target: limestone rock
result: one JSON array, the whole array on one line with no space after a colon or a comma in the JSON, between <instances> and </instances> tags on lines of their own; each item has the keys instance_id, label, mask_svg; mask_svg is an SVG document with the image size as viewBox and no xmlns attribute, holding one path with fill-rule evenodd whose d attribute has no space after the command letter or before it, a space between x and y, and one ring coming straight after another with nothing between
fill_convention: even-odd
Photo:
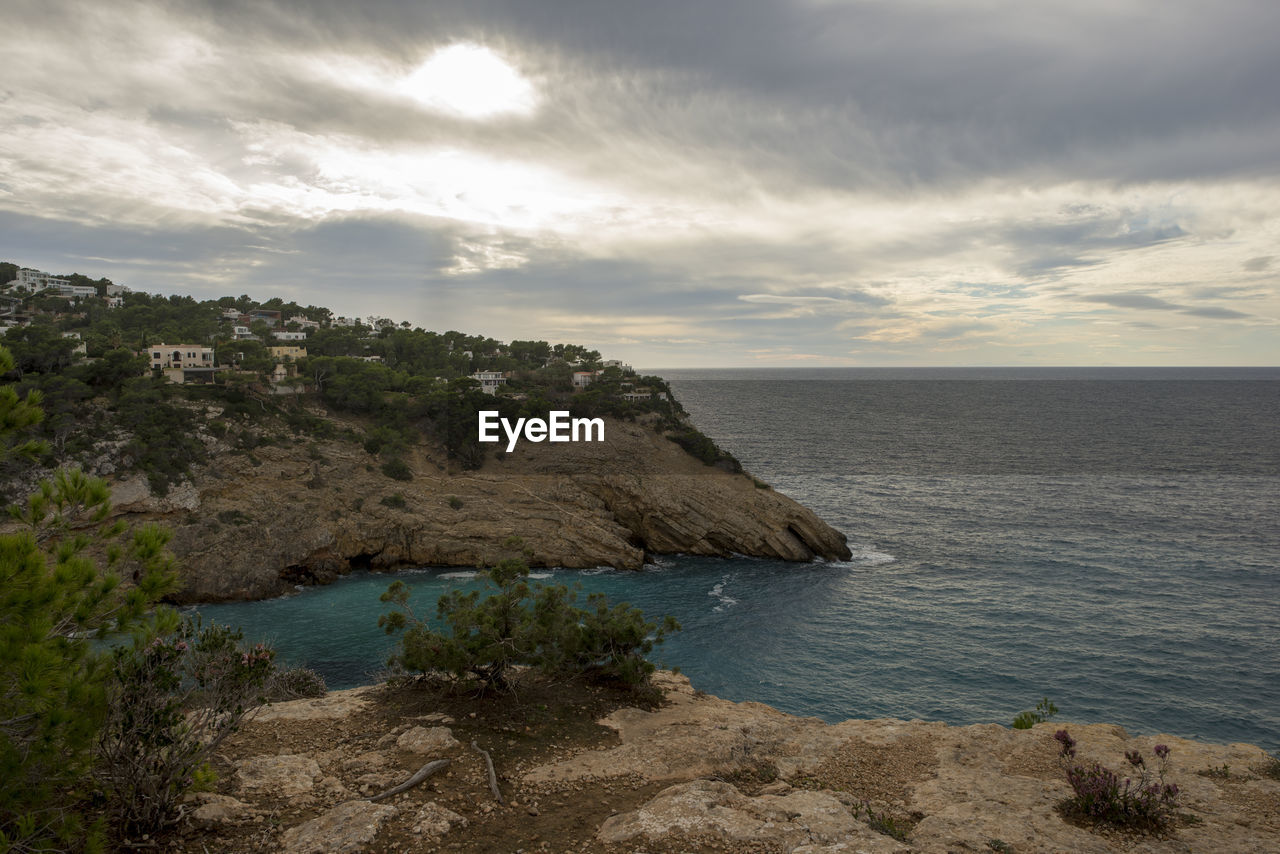
<instances>
[{"instance_id":1,"label":"limestone rock","mask_svg":"<svg viewBox=\"0 0 1280 854\"><path fill-rule=\"evenodd\" d=\"M390 765L390 760L386 753L374 749L342 760L341 767L344 772L353 773L363 773L384 770Z\"/></svg>"},{"instance_id":2,"label":"limestone rock","mask_svg":"<svg viewBox=\"0 0 1280 854\"><path fill-rule=\"evenodd\" d=\"M236 776L243 790L277 796L291 796L310 791L321 776L320 768L314 759L307 756L285 754L259 756L237 762Z\"/></svg>"},{"instance_id":3,"label":"limestone rock","mask_svg":"<svg viewBox=\"0 0 1280 854\"><path fill-rule=\"evenodd\" d=\"M197 793L191 800L199 805L189 814L197 824L215 828L220 825L233 825L252 820L255 816L260 815L260 811L232 797L213 793Z\"/></svg>"},{"instance_id":4,"label":"limestone rock","mask_svg":"<svg viewBox=\"0 0 1280 854\"><path fill-rule=\"evenodd\" d=\"M275 703L260 708L254 715L253 720L260 722L278 720L305 721L316 720L337 720L364 709L371 701L371 695L378 689L369 686L328 692L324 697L300 699Z\"/></svg>"},{"instance_id":5,"label":"limestone rock","mask_svg":"<svg viewBox=\"0 0 1280 854\"><path fill-rule=\"evenodd\" d=\"M460 746L460 742L454 738L451 731L445 726L427 727L415 726L404 733L397 738L396 745L399 749L422 755L436 755Z\"/></svg>"},{"instance_id":6,"label":"limestone rock","mask_svg":"<svg viewBox=\"0 0 1280 854\"><path fill-rule=\"evenodd\" d=\"M659 683L668 690L669 705L655 710L622 709L600 721L618 731L621 744L530 769L522 779L533 785L628 777L677 783L639 810L609 820L600 830L602 839L620 839L702 828L728 840L755 833L779 803L815 793L853 807L867 801L877 813L918 818L908 837L909 850L923 854L989 851L996 840L1019 852L1132 852L1180 854L1191 851L1280 852L1280 782L1252 771L1267 764L1266 752L1245 744L1211 745L1171 736L1132 736L1116 725L1051 723L1023 731L992 724L955 727L928 721L850 720L835 724L789 716L757 703L734 703L694 692L683 679L659 673ZM1197 820L1177 826L1166 838L1099 833L1064 821L1056 806L1071 793L1057 759L1053 731L1064 726L1077 738L1080 757L1120 769L1127 750L1140 750L1150 761L1159 742L1172 748L1168 778L1181 788L1180 808ZM777 844L810 854L906 849L859 823L858 836L800 839L784 829ZM782 779L755 799L697 778L771 764ZM1232 770L1229 778L1201 773L1225 765Z\"/></svg>"},{"instance_id":7,"label":"limestone rock","mask_svg":"<svg viewBox=\"0 0 1280 854\"><path fill-rule=\"evenodd\" d=\"M416 834L433 837L438 837L442 836L455 827L466 827L468 823L466 818L432 801L423 805L412 820L412 832Z\"/></svg>"},{"instance_id":8,"label":"limestone rock","mask_svg":"<svg viewBox=\"0 0 1280 854\"><path fill-rule=\"evenodd\" d=\"M609 817L596 834L601 841L612 843L626 842L643 837L655 841L676 832L688 834L707 834L743 843L771 843L789 850L812 843L831 844L856 840L855 850L874 852L905 852L909 850L859 823L841 801L827 792L796 791L784 796L770 795L748 798L730 784L717 781L698 780L667 788L636 811Z\"/></svg>"},{"instance_id":9,"label":"limestone rock","mask_svg":"<svg viewBox=\"0 0 1280 854\"><path fill-rule=\"evenodd\" d=\"M365 850L375 838L382 824L399 813L395 807L358 800L340 804L314 819L286 831L281 837L282 851L286 854L348 854Z\"/></svg>"},{"instance_id":10,"label":"limestone rock","mask_svg":"<svg viewBox=\"0 0 1280 854\"><path fill-rule=\"evenodd\" d=\"M605 443L525 444L500 460L491 457L479 471L456 471L439 449L419 444L405 457L415 475L411 481L391 483L379 470L366 471L367 453L352 443L320 440L308 447L288 442L254 450L260 465L239 467L235 477L225 477L215 464L195 471L191 483L174 487L163 500L154 498L136 478L116 482L117 512L144 520L160 517L175 532L171 545L183 569L183 600L201 602L279 596L300 584L327 583L358 564L378 569L409 565L490 565L508 555L501 545L506 537L520 536L534 566L641 568L648 554L672 552L724 556L736 553L798 561L849 558L845 538L796 502L773 490L757 488L751 477L706 466L654 431L638 424L608 420ZM281 482L313 485L290 491L288 502L279 500ZM395 492L404 506L381 503Z\"/></svg>"},{"instance_id":11,"label":"limestone rock","mask_svg":"<svg viewBox=\"0 0 1280 854\"><path fill-rule=\"evenodd\" d=\"M759 703L735 703L695 692L685 677L663 672L655 675L656 683L666 691L669 705L652 711L628 708L619 710L599 722L618 731L622 744L610 750L585 752L558 763L537 767L524 776L527 781L536 783L634 775L653 781L685 780L771 763L783 779L814 768L854 734L848 725L831 726L816 718L798 718ZM860 722L871 737L891 742L922 729L942 729L942 724L891 722Z\"/></svg>"}]
</instances>

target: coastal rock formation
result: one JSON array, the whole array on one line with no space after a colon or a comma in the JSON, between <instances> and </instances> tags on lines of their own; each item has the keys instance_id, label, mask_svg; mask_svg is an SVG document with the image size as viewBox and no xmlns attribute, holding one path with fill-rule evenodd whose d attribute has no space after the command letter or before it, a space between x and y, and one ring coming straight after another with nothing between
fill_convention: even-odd
<instances>
[{"instance_id":1,"label":"coastal rock formation","mask_svg":"<svg viewBox=\"0 0 1280 854\"><path fill-rule=\"evenodd\" d=\"M339 775L333 784L286 801L264 790L228 796L196 794L202 820L192 825L188 850L257 851L416 851L423 843L461 851L525 850L588 851L598 854L700 852L783 852L787 854L1005 852L1263 852L1280 851L1280 782L1271 757L1250 744L1212 745L1172 736L1132 736L1114 725L1055 723L1018 731L994 724L955 726L926 721L850 720L835 724L790 716L762 704L730 702L695 691L684 677L659 672L655 679L668 702L652 709L617 708L599 721L615 735L591 734L590 720L564 721L565 713L527 716L539 707L515 703L520 719L543 722L518 726L505 713L458 714L460 740L478 739L496 749L497 772L507 803L498 804L490 795L481 758L451 738L434 755L453 760L448 771L380 806L352 798L361 773L376 765L392 778L406 779L424 758L397 744L398 734L412 733L426 705L446 699L408 689L368 688L330 694L346 718L314 717L310 700L279 704L274 718L257 717L227 743L228 762L245 752L281 749L294 765L307 744L320 773ZM1058 765L1053 731L1066 726L1077 739L1081 758L1119 768L1127 750L1151 754L1156 742L1171 747L1169 778L1181 788L1179 821L1161 835L1093 827L1065 819L1056 806L1071 792ZM270 809L274 826L251 823Z\"/></svg>"},{"instance_id":2,"label":"coastal rock formation","mask_svg":"<svg viewBox=\"0 0 1280 854\"><path fill-rule=\"evenodd\" d=\"M283 438L243 455L215 448L215 462L196 473L194 480L161 497L150 494L136 477L115 484L116 512L139 518L156 518L175 531L171 546L183 566L185 602L264 598L284 593L301 583L326 583L356 567L387 569L405 565L475 565L523 555L533 566L640 568L648 555L666 553L727 556L738 554L798 561L848 559L845 537L799 504L747 476L707 466L646 426L609 420L603 443L520 444L513 453L499 453L474 472L451 468L436 449L417 445L407 459L413 476L406 482L383 475L379 460L354 442Z\"/></svg>"}]
</instances>

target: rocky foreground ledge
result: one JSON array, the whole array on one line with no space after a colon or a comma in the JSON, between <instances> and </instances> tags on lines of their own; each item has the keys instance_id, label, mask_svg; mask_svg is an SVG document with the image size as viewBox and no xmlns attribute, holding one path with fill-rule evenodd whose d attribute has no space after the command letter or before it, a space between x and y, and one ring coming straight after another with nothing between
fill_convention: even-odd
<instances>
[{"instance_id":1,"label":"rocky foreground ledge","mask_svg":"<svg viewBox=\"0 0 1280 854\"><path fill-rule=\"evenodd\" d=\"M904 854L908 852L1280 852L1280 782L1264 773L1270 758L1250 744L1210 745L1171 736L1130 736L1117 725L1045 724L1021 732L992 724L961 727L922 721L852 720L833 725L785 714L761 704L730 702L694 691L683 677L662 673L655 680L667 699L646 709L617 705L624 695L579 686L524 690L519 698L473 701L411 688L370 687L270 706L223 748L218 792L194 796L184 835L169 842L171 850L300 853L417 851L758 852ZM1070 792L1057 765L1052 732L1067 725L1079 743L1082 757L1118 767L1126 750L1171 746L1171 777L1182 788L1184 820L1165 837L1103 832L1067 823L1054 807ZM394 786L431 759L450 759L450 766L418 787L375 803L366 797ZM503 804L490 791L484 760L475 746L491 752ZM890 818L899 838L884 832Z\"/></svg>"},{"instance_id":2,"label":"rocky foreground ledge","mask_svg":"<svg viewBox=\"0 0 1280 854\"><path fill-rule=\"evenodd\" d=\"M452 468L439 449L419 444L407 457L412 479L395 480L382 473L378 459L356 443L282 437L245 455L204 434L213 462L163 496L153 495L139 475L114 482L112 491L117 512L136 521L158 520L175 532L171 546L183 569L185 602L268 598L287 592L297 584L326 583L355 568L389 569L408 565L475 566L523 553L533 566L640 568L649 555L671 553L717 556L744 555L796 561L849 559L846 538L803 506L745 474L735 474L704 464L647 426L608 419L603 443L520 444L514 452L490 458L479 471Z\"/></svg>"}]
</instances>

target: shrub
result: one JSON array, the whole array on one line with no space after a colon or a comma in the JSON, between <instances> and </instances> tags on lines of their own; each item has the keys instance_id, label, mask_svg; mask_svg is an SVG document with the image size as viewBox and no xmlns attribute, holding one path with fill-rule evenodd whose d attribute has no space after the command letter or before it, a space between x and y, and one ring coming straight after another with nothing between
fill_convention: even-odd
<instances>
[{"instance_id":1,"label":"shrub","mask_svg":"<svg viewBox=\"0 0 1280 854\"><path fill-rule=\"evenodd\" d=\"M10 508L12 515L24 524L25 530L0 536L0 850L19 852L92 848L101 843L101 824L83 818L95 742L106 712L107 655L93 641L104 634L133 628L153 601L177 586L171 556L164 550L169 534L154 526L143 527L119 545L120 525L99 528L90 535L93 523L104 523L110 508L106 484L77 472L60 472L21 507ZM118 567L131 562L137 583L127 591L121 587ZM92 545L106 547L106 567L98 567L85 554Z\"/></svg>"},{"instance_id":2,"label":"shrub","mask_svg":"<svg viewBox=\"0 0 1280 854\"><path fill-rule=\"evenodd\" d=\"M741 465L735 457L719 448L712 439L691 426L683 426L666 436L687 452L707 465L715 466L734 473L740 473L742 469Z\"/></svg>"},{"instance_id":3,"label":"shrub","mask_svg":"<svg viewBox=\"0 0 1280 854\"><path fill-rule=\"evenodd\" d=\"M439 632L415 616L408 604L410 590L400 581L394 582L380 598L397 608L379 618L379 624L390 634L402 632L399 649L388 663L419 672L443 671L458 679L478 680L482 689L507 686L507 673L515 665L529 665L551 674L582 674L598 678L615 679L632 686L644 685L655 668L646 656L680 626L671 616L659 624L647 622L641 611L626 604L610 605L602 594L590 594L585 609L576 606L576 591L561 585L528 585L528 566L522 561L508 558L485 572L486 592L452 590L437 601L437 616L444 626Z\"/></svg>"},{"instance_id":4,"label":"shrub","mask_svg":"<svg viewBox=\"0 0 1280 854\"><path fill-rule=\"evenodd\" d=\"M380 503L384 506L396 509L403 509L408 505L405 499L399 492L380 499Z\"/></svg>"},{"instance_id":5,"label":"shrub","mask_svg":"<svg viewBox=\"0 0 1280 854\"><path fill-rule=\"evenodd\" d=\"M297 699L323 697L327 692L327 686L323 676L311 669L300 667L276 670L267 681L265 688L266 697L271 701L284 701Z\"/></svg>"},{"instance_id":6,"label":"shrub","mask_svg":"<svg viewBox=\"0 0 1280 854\"><path fill-rule=\"evenodd\" d=\"M1058 708L1045 696L1036 706L1034 711L1024 711L1017 715L1012 724L1013 729L1030 729L1036 724L1047 721L1057 714Z\"/></svg>"},{"instance_id":7,"label":"shrub","mask_svg":"<svg viewBox=\"0 0 1280 854\"><path fill-rule=\"evenodd\" d=\"M1076 742L1064 728L1054 735L1060 746L1059 757L1074 794L1059 805L1065 815L1099 824L1105 824L1124 829L1159 831L1165 829L1175 816L1179 789L1176 784L1164 782L1170 750L1166 745L1158 744L1153 748L1158 762L1155 770L1150 769L1140 752L1133 750L1126 752L1125 758L1130 767L1129 773L1135 776L1124 777L1097 762L1081 762L1076 759Z\"/></svg>"},{"instance_id":8,"label":"shrub","mask_svg":"<svg viewBox=\"0 0 1280 854\"><path fill-rule=\"evenodd\" d=\"M395 480L406 481L412 480L413 475L409 465L401 458L395 457L386 461L381 467L383 474Z\"/></svg>"},{"instance_id":9,"label":"shrub","mask_svg":"<svg viewBox=\"0 0 1280 854\"><path fill-rule=\"evenodd\" d=\"M272 670L273 651L261 644L244 648L240 631L217 625L203 626L187 618L175 628L135 640L134 644L114 651L108 691L109 709L99 740L99 779L108 797L116 829L124 834L155 833L178 819L180 800L189 789L213 778L207 760L227 736L236 731L246 715L265 699L261 691Z\"/></svg>"},{"instance_id":10,"label":"shrub","mask_svg":"<svg viewBox=\"0 0 1280 854\"><path fill-rule=\"evenodd\" d=\"M450 495L447 500L450 508L454 510L459 510L464 506L462 500L458 497L454 495Z\"/></svg>"}]
</instances>

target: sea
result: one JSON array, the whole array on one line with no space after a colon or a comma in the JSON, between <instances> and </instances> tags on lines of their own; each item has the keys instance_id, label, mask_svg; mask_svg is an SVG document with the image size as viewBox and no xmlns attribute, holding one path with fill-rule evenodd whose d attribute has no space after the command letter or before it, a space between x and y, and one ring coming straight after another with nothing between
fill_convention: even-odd
<instances>
[{"instance_id":1,"label":"sea","mask_svg":"<svg viewBox=\"0 0 1280 854\"><path fill-rule=\"evenodd\" d=\"M655 653L660 665L681 668L695 687L729 699L761 701L791 713L831 720L884 717L1005 724L1047 696L1064 722L1120 724L1133 733L1165 733L1220 743L1241 741L1280 751L1280 368L907 369L660 370L696 424L761 480L804 504L847 535L854 556L847 562L794 563L748 558L659 557L641 572L544 570L534 576L630 602L654 617L673 614L684 627ZM363 573L271 601L199 606L204 618L241 625L248 637L271 641L284 661L318 670L335 689L376 679L394 643L376 627L388 575ZM477 583L473 568L429 568L400 571L420 615L431 614L440 592Z\"/></svg>"}]
</instances>

